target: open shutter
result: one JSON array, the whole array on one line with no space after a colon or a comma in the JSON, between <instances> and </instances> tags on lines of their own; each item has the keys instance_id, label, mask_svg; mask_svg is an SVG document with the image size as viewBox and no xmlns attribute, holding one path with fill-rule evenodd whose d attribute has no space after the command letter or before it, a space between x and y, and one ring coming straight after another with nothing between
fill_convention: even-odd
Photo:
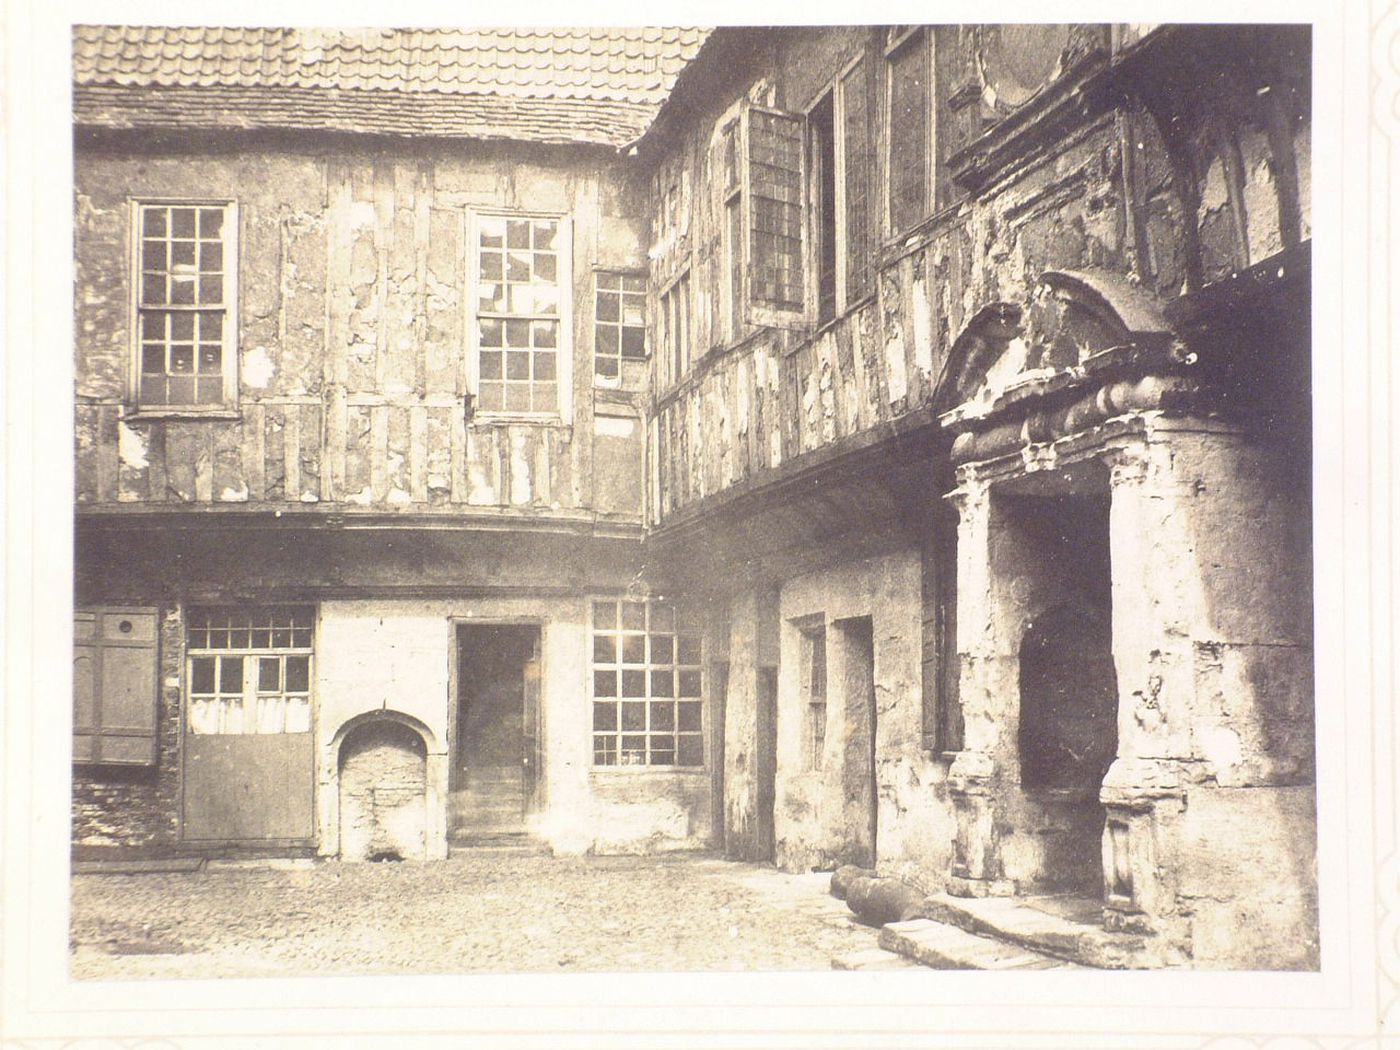
<instances>
[{"instance_id":1,"label":"open shutter","mask_svg":"<svg viewBox=\"0 0 1400 1050\"><path fill-rule=\"evenodd\" d=\"M157 751L156 717L158 702L157 661L157 610L149 608L119 608L107 607L74 612L74 762L97 764L149 765L156 763Z\"/></svg>"},{"instance_id":2,"label":"open shutter","mask_svg":"<svg viewBox=\"0 0 1400 1050\"><path fill-rule=\"evenodd\" d=\"M748 297L746 317L750 324L794 328L808 321L806 283L803 263L806 256L805 239L803 148L805 123L803 116L749 104L744 110L745 192L743 198L747 204L748 262Z\"/></svg>"}]
</instances>

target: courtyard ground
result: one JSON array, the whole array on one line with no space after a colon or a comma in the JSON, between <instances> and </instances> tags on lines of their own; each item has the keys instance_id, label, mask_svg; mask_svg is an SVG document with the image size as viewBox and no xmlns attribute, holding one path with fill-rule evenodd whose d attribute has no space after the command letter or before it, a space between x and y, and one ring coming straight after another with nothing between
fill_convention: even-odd
<instances>
[{"instance_id":1,"label":"courtyard ground","mask_svg":"<svg viewBox=\"0 0 1400 1050\"><path fill-rule=\"evenodd\" d=\"M463 854L430 864L309 862L210 865L196 873L76 874L72 881L71 972L74 979L104 979L335 974L610 971L825 970L838 955L875 947L877 930L857 924L843 903L829 896L827 874L794 875L703 855L553 858L547 855Z\"/></svg>"}]
</instances>

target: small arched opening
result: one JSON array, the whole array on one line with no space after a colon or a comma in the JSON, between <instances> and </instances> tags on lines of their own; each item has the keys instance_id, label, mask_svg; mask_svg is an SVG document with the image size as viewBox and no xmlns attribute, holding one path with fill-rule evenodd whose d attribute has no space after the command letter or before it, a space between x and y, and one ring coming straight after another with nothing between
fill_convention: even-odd
<instances>
[{"instance_id":1,"label":"small arched opening","mask_svg":"<svg viewBox=\"0 0 1400 1050\"><path fill-rule=\"evenodd\" d=\"M427 746L423 736L402 720L388 717L371 717L346 729L338 749L340 855L343 860L421 860L426 858L427 822Z\"/></svg>"}]
</instances>

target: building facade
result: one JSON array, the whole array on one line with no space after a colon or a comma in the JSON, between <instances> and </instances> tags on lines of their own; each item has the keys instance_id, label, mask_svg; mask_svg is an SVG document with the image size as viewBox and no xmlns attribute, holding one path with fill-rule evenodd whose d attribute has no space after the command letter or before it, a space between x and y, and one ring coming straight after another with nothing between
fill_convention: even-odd
<instances>
[{"instance_id":1,"label":"building facade","mask_svg":"<svg viewBox=\"0 0 1400 1050\"><path fill-rule=\"evenodd\" d=\"M1311 631L1308 30L1304 27L958 26L469 33L78 29L76 39L77 574L74 849L299 850L343 858L432 857L500 835L532 834L559 852L713 847L795 871L855 864L946 898L1054 896L1084 904L1147 965L1316 967L1317 953Z\"/></svg>"}]
</instances>

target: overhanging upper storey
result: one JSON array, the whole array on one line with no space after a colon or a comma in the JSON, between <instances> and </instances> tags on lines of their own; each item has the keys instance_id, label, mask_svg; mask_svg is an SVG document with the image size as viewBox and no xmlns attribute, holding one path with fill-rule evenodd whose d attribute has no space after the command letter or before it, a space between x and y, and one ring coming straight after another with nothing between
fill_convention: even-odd
<instances>
[{"instance_id":1,"label":"overhanging upper storey","mask_svg":"<svg viewBox=\"0 0 1400 1050\"><path fill-rule=\"evenodd\" d=\"M1295 340L1276 338L1306 312L1310 206L1309 36L1306 26L1059 25L728 28L717 30L685 72L638 150L651 183L653 210L649 260L654 291L650 506L659 537L727 504L889 438L923 428L972 435L1099 385L1152 380L1168 400L1195 383L1206 410L1243 411L1277 400L1306 415L1306 364ZM1251 310L1250 332L1230 329L1229 314L1242 303Z\"/></svg>"}]
</instances>

